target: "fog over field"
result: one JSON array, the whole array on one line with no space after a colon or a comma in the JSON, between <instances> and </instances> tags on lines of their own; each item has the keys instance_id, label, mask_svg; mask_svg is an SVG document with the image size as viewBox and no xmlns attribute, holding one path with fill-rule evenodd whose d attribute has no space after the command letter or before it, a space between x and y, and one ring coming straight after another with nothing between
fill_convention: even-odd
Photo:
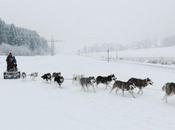
<instances>
[{"instance_id":1,"label":"fog over field","mask_svg":"<svg viewBox=\"0 0 175 130\"><path fill-rule=\"evenodd\" d=\"M64 51L69 52L83 46L95 43L114 42L114 43L129 44L133 42L149 38L158 40L170 36L175 35L175 16L175 7L174 9L175 1L173 0L107 0L43 0L12 0L0 0L0 17L8 23L13 23L16 25L28 28L35 30L45 38L50 39L52 36L56 39L65 41L62 43L57 43L59 47L63 44L65 47Z\"/></svg>"}]
</instances>

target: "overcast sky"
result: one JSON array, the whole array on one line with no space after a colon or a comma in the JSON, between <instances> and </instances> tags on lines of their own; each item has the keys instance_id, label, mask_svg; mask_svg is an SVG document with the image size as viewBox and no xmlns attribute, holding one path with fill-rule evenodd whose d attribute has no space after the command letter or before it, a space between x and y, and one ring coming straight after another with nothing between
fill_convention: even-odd
<instances>
[{"instance_id":1,"label":"overcast sky","mask_svg":"<svg viewBox=\"0 0 175 130\"><path fill-rule=\"evenodd\" d=\"M149 38L159 39L163 38L167 36L175 35L175 0L0 0L0 17L7 23L13 23L18 26L27 28L35 30L42 36L48 39L53 36L57 39L65 40L67 45L71 45L71 49L79 45L87 44L92 43L109 42L130 43L133 41Z\"/></svg>"}]
</instances>

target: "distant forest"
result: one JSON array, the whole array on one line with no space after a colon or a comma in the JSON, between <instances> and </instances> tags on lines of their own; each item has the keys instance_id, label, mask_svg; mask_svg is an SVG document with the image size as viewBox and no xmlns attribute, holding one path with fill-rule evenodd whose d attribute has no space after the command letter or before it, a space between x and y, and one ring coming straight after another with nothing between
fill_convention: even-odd
<instances>
[{"instance_id":1,"label":"distant forest","mask_svg":"<svg viewBox=\"0 0 175 130\"><path fill-rule=\"evenodd\" d=\"M15 55L43 55L48 53L49 51L48 43L47 42L44 38L40 37L40 35L35 31L30 30L28 29L17 27L13 24L7 24L2 20L0 18L0 54L2 55L6 55L10 52L11 52Z\"/></svg>"}]
</instances>

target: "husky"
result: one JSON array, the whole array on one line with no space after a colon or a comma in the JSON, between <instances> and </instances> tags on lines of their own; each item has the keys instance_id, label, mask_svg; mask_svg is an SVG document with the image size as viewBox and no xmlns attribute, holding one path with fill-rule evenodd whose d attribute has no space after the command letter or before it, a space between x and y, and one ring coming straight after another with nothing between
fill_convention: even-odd
<instances>
[{"instance_id":1,"label":"husky","mask_svg":"<svg viewBox=\"0 0 175 130\"><path fill-rule=\"evenodd\" d=\"M166 104L168 102L167 99L168 96L175 95L175 83L171 82L170 83L166 83L162 88L163 91L165 91L165 96L164 94L163 100L165 100Z\"/></svg>"},{"instance_id":2,"label":"husky","mask_svg":"<svg viewBox=\"0 0 175 130\"><path fill-rule=\"evenodd\" d=\"M133 93L133 89L134 89L133 85L132 85L128 82L121 81L117 80L118 81L115 81L112 88L110 92L112 92L115 88L116 90L116 94L118 90L121 89L122 90L122 94L124 97L124 91L128 91L132 96L134 99L135 97Z\"/></svg>"},{"instance_id":3,"label":"husky","mask_svg":"<svg viewBox=\"0 0 175 130\"><path fill-rule=\"evenodd\" d=\"M99 86L97 85L101 83L106 85L106 90L107 88L112 81L115 80L116 80L116 78L114 74L107 76L98 76L96 79L96 86Z\"/></svg>"},{"instance_id":4,"label":"husky","mask_svg":"<svg viewBox=\"0 0 175 130\"><path fill-rule=\"evenodd\" d=\"M89 86L92 86L94 92L96 92L94 86L95 81L95 77L91 76L89 77L84 77L80 78L80 85L81 85L83 90L85 90L85 87L88 91Z\"/></svg>"},{"instance_id":5,"label":"husky","mask_svg":"<svg viewBox=\"0 0 175 130\"><path fill-rule=\"evenodd\" d=\"M37 78L38 76L38 72L34 72L34 73L29 74L30 78L34 79L33 80Z\"/></svg>"},{"instance_id":6,"label":"husky","mask_svg":"<svg viewBox=\"0 0 175 130\"><path fill-rule=\"evenodd\" d=\"M51 83L51 74L49 73L47 73L42 76L40 77L44 80L49 81L49 79Z\"/></svg>"},{"instance_id":7,"label":"husky","mask_svg":"<svg viewBox=\"0 0 175 130\"><path fill-rule=\"evenodd\" d=\"M148 78L144 79L130 78L128 81L129 84L131 84L136 87L139 88L138 94L141 94L139 93L143 94L143 90L142 89L147 86L149 85L153 85L153 81L152 83L151 79Z\"/></svg>"},{"instance_id":8,"label":"husky","mask_svg":"<svg viewBox=\"0 0 175 130\"><path fill-rule=\"evenodd\" d=\"M22 79L26 79L27 75L25 72L22 72L21 75Z\"/></svg>"},{"instance_id":9,"label":"husky","mask_svg":"<svg viewBox=\"0 0 175 130\"><path fill-rule=\"evenodd\" d=\"M64 77L60 75L55 75L54 80L54 82L57 82L59 86L60 88L61 86L64 81Z\"/></svg>"}]
</instances>

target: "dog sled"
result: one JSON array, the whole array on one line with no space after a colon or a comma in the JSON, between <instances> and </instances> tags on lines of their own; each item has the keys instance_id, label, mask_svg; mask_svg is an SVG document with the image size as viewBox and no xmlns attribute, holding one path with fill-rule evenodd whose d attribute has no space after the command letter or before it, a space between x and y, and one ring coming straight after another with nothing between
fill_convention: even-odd
<instances>
[{"instance_id":1,"label":"dog sled","mask_svg":"<svg viewBox=\"0 0 175 130\"><path fill-rule=\"evenodd\" d=\"M21 75L20 72L19 70L18 72L17 63L15 56L13 56L11 52L10 52L7 57L6 60L7 64L7 68L6 72L3 73L4 80L5 79L19 79Z\"/></svg>"},{"instance_id":2,"label":"dog sled","mask_svg":"<svg viewBox=\"0 0 175 130\"><path fill-rule=\"evenodd\" d=\"M19 79L21 76L20 70L19 72L16 66L14 67L13 65L13 67L9 69L8 67L7 72L6 70L3 74L4 79Z\"/></svg>"},{"instance_id":3,"label":"dog sled","mask_svg":"<svg viewBox=\"0 0 175 130\"><path fill-rule=\"evenodd\" d=\"M4 74L4 79L19 79L21 74L20 75L20 71L8 71L4 72L3 76Z\"/></svg>"}]
</instances>

